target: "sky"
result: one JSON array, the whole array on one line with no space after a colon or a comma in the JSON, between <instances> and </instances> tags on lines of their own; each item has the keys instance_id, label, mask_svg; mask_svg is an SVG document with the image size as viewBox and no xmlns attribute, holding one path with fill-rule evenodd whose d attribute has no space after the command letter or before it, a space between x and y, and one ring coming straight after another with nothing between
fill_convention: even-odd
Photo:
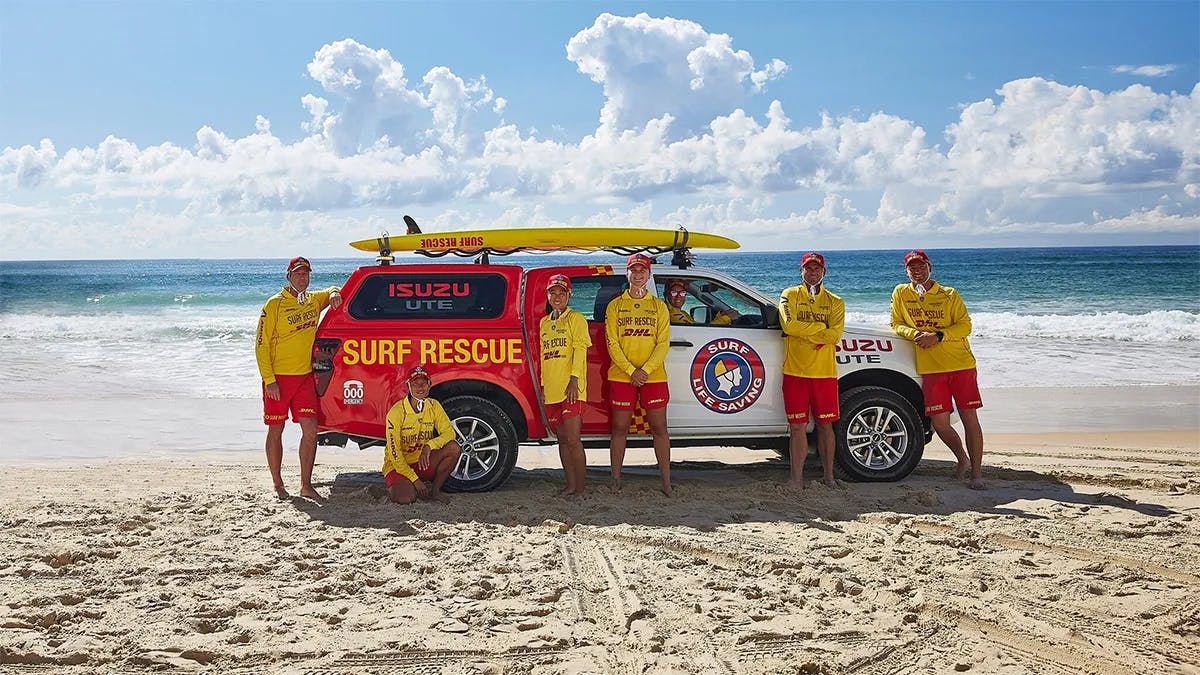
<instances>
[{"instance_id":1,"label":"sky","mask_svg":"<svg viewBox=\"0 0 1200 675\"><path fill-rule=\"evenodd\" d=\"M403 231L406 213L429 231L538 226L682 227L734 237L748 250L861 249L1200 243L1200 2L306 2L72 2L4 0L0 3L0 259L350 257L349 241Z\"/></svg>"}]
</instances>

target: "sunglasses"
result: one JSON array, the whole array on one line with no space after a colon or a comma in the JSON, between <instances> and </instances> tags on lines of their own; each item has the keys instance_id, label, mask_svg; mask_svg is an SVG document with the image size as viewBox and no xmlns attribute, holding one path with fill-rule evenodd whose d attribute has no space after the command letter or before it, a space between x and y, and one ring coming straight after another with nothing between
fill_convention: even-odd
<instances>
[{"instance_id":1,"label":"sunglasses","mask_svg":"<svg viewBox=\"0 0 1200 675\"><path fill-rule=\"evenodd\" d=\"M684 290L672 290L668 292L670 296L684 296L688 293Z\"/></svg>"}]
</instances>

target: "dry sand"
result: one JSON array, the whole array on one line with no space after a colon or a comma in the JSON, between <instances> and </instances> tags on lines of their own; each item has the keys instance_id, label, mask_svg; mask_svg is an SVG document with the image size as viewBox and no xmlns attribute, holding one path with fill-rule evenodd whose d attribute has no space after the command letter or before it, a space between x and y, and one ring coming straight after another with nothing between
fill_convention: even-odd
<instances>
[{"instance_id":1,"label":"dry sand","mask_svg":"<svg viewBox=\"0 0 1200 675\"><path fill-rule=\"evenodd\" d=\"M168 670L334 674L374 673L1200 673L1200 431L1187 431L991 434L985 464L989 490L972 492L951 479L951 456L936 442L914 476L898 484L811 485L803 495L782 488L787 466L769 453L704 449L677 451L675 499L661 497L652 468L632 469L621 496L606 492L605 451L590 451L589 494L567 502L554 497L562 477L552 451L530 449L506 486L491 494L455 495L451 504L390 505L384 497L376 451L321 451L316 478L329 501L275 500L257 452L151 460L21 463L0 477L0 672L140 672ZM295 452L288 450L284 474L296 484ZM650 451L639 450L629 460L650 463Z\"/></svg>"}]
</instances>

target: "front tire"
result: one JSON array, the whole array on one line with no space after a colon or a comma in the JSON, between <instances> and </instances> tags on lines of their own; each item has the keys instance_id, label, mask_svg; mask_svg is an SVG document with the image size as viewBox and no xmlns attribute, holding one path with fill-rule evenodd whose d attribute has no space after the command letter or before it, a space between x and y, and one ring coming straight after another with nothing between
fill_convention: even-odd
<instances>
[{"instance_id":1,"label":"front tire","mask_svg":"<svg viewBox=\"0 0 1200 675\"><path fill-rule=\"evenodd\" d=\"M510 475L516 463L518 446L514 426L504 411L492 402L476 396L455 396L444 402L443 406L455 429L456 439L462 448L460 460L446 483L447 490L457 492L481 492L493 490L504 482Z\"/></svg>"},{"instance_id":2,"label":"front tire","mask_svg":"<svg viewBox=\"0 0 1200 675\"><path fill-rule=\"evenodd\" d=\"M834 423L836 443L835 470L839 477L864 482L897 481L910 474L922 458L924 447L924 431L920 415L905 397L891 390L875 386L863 386L844 391L840 397L840 419Z\"/></svg>"}]
</instances>

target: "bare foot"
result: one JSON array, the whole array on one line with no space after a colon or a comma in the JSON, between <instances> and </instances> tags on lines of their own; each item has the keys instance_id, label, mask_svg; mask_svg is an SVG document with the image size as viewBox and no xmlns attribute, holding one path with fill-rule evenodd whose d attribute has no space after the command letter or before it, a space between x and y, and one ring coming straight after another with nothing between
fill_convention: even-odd
<instances>
[{"instance_id":1,"label":"bare foot","mask_svg":"<svg viewBox=\"0 0 1200 675\"><path fill-rule=\"evenodd\" d=\"M976 490L981 490L986 489L982 477L978 478L973 478L968 484L968 488Z\"/></svg>"},{"instance_id":2,"label":"bare foot","mask_svg":"<svg viewBox=\"0 0 1200 675\"><path fill-rule=\"evenodd\" d=\"M286 489L282 484L275 484L274 487L274 491L277 499L282 500L286 500L290 498L290 495Z\"/></svg>"},{"instance_id":3,"label":"bare foot","mask_svg":"<svg viewBox=\"0 0 1200 675\"><path fill-rule=\"evenodd\" d=\"M660 487L660 492L662 492L665 496L669 497L673 497L673 491L671 485L664 485Z\"/></svg>"},{"instance_id":4,"label":"bare foot","mask_svg":"<svg viewBox=\"0 0 1200 675\"><path fill-rule=\"evenodd\" d=\"M574 495L576 493L569 488L564 488L555 494L559 498L566 498Z\"/></svg>"},{"instance_id":5,"label":"bare foot","mask_svg":"<svg viewBox=\"0 0 1200 675\"><path fill-rule=\"evenodd\" d=\"M838 484L833 477L825 477L822 481L825 486L832 488L837 488Z\"/></svg>"},{"instance_id":6,"label":"bare foot","mask_svg":"<svg viewBox=\"0 0 1200 675\"><path fill-rule=\"evenodd\" d=\"M793 479L795 480L790 480L785 483L784 486L791 489L800 491L804 491L805 488L803 479Z\"/></svg>"},{"instance_id":7,"label":"bare foot","mask_svg":"<svg viewBox=\"0 0 1200 675\"><path fill-rule=\"evenodd\" d=\"M966 480L970 474L970 466L969 462L959 461L956 468L955 477L958 480Z\"/></svg>"},{"instance_id":8,"label":"bare foot","mask_svg":"<svg viewBox=\"0 0 1200 675\"><path fill-rule=\"evenodd\" d=\"M620 479L615 478L610 481L610 491L614 493L620 493L622 488Z\"/></svg>"},{"instance_id":9,"label":"bare foot","mask_svg":"<svg viewBox=\"0 0 1200 675\"><path fill-rule=\"evenodd\" d=\"M301 490L300 496L304 498L316 501L326 501L326 498L313 488L309 487Z\"/></svg>"}]
</instances>

